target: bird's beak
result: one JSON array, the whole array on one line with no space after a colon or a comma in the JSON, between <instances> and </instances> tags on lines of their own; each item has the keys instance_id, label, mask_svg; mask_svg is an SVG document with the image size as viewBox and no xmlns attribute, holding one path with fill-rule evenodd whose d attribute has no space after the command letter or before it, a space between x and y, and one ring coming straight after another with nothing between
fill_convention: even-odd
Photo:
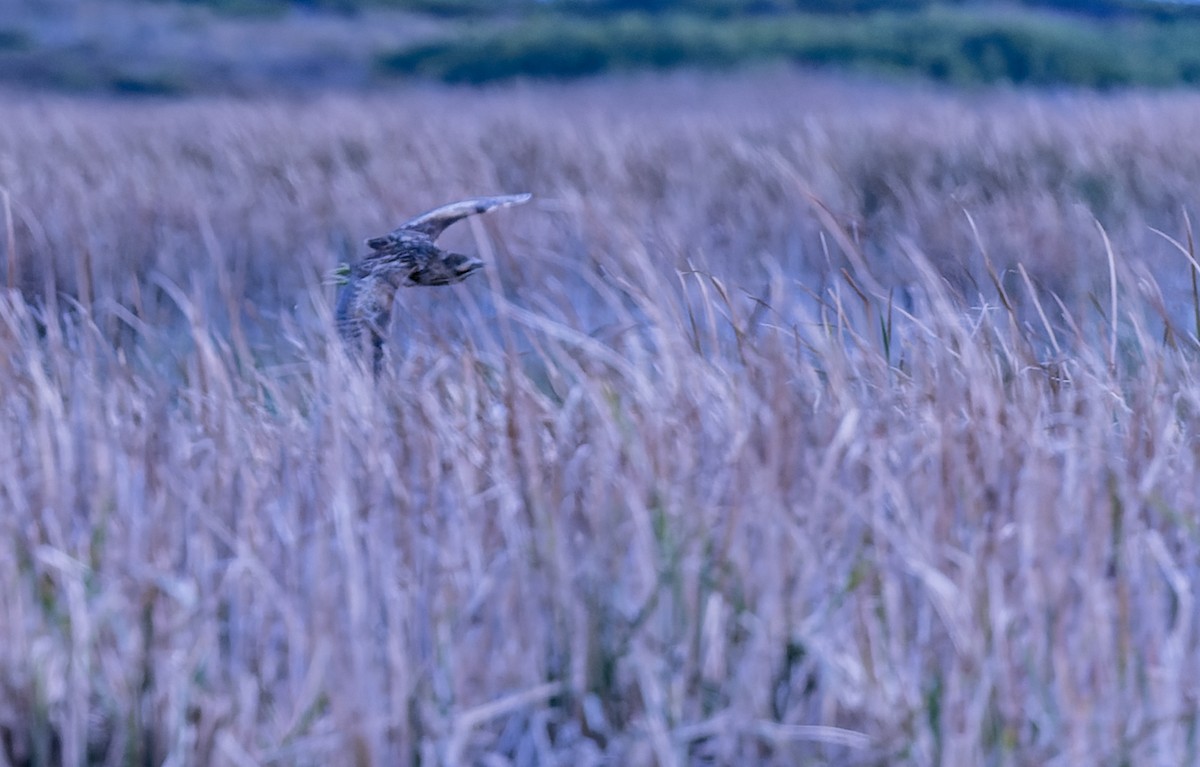
<instances>
[{"instance_id":1,"label":"bird's beak","mask_svg":"<svg viewBox=\"0 0 1200 767\"><path fill-rule=\"evenodd\" d=\"M457 275L463 278L483 268L485 264L482 260L471 258L456 267L455 270Z\"/></svg>"}]
</instances>

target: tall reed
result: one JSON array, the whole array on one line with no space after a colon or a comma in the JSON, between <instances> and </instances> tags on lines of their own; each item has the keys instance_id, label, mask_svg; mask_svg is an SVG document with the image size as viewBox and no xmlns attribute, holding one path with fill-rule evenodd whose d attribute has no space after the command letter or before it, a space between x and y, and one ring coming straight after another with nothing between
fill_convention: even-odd
<instances>
[{"instance_id":1,"label":"tall reed","mask_svg":"<svg viewBox=\"0 0 1200 767\"><path fill-rule=\"evenodd\" d=\"M0 302L0 757L12 764L204 763L209 764L1181 764L1195 761L1197 507L1200 410L1188 256L1148 227L1157 226L1186 251L1198 105L1194 97L952 96L765 74L764 79L675 79L481 91L427 90L302 102L16 100L0 130L0 186L10 191L18 284ZM406 291L388 367L378 383L343 354L332 332L327 269L406 216L461 195L531 189L540 202L445 235L491 262L486 276L445 291Z\"/></svg>"}]
</instances>

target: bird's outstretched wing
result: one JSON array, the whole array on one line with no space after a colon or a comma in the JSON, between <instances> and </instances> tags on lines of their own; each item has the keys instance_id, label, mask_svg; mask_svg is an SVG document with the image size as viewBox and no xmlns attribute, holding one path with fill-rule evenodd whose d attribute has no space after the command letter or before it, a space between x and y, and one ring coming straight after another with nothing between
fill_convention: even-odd
<instances>
[{"instance_id":1,"label":"bird's outstretched wing","mask_svg":"<svg viewBox=\"0 0 1200 767\"><path fill-rule=\"evenodd\" d=\"M393 235L406 231L416 231L435 239L448 227L458 221L471 215L484 213L493 209L525 203L533 197L530 193L510 195L473 198L445 205L422 214L402 224L393 231Z\"/></svg>"}]
</instances>

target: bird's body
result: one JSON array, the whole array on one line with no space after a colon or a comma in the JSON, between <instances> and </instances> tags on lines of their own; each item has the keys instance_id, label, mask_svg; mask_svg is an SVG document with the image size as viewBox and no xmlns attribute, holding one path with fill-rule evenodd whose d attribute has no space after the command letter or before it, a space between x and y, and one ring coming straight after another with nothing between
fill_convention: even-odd
<instances>
[{"instance_id":1,"label":"bird's body","mask_svg":"<svg viewBox=\"0 0 1200 767\"><path fill-rule=\"evenodd\" d=\"M378 374L382 361L384 340L390 320L396 292L400 287L446 285L459 282L483 267L483 262L473 257L442 250L434 244L435 239L450 225L468 216L529 201L531 194L474 198L439 207L406 222L385 236L370 239L366 243L373 251L351 268L338 303L336 315L339 334L352 346L362 348L368 337L371 342L374 371Z\"/></svg>"}]
</instances>

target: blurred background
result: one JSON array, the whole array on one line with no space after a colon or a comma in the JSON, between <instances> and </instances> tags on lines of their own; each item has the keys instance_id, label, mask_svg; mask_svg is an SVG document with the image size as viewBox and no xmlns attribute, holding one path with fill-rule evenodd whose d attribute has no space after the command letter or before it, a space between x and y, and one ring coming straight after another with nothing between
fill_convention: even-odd
<instances>
[{"instance_id":1,"label":"blurred background","mask_svg":"<svg viewBox=\"0 0 1200 767\"><path fill-rule=\"evenodd\" d=\"M571 79L615 72L685 68L719 70L793 63L811 67L967 85L1000 83L1108 88L1143 85L1165 87L1200 83L1200 3L1132 0L1027 0L1023 2L904 0L391 0L0 0L0 82L21 88L150 95L301 89L373 88L403 79L480 83L517 78Z\"/></svg>"}]
</instances>

